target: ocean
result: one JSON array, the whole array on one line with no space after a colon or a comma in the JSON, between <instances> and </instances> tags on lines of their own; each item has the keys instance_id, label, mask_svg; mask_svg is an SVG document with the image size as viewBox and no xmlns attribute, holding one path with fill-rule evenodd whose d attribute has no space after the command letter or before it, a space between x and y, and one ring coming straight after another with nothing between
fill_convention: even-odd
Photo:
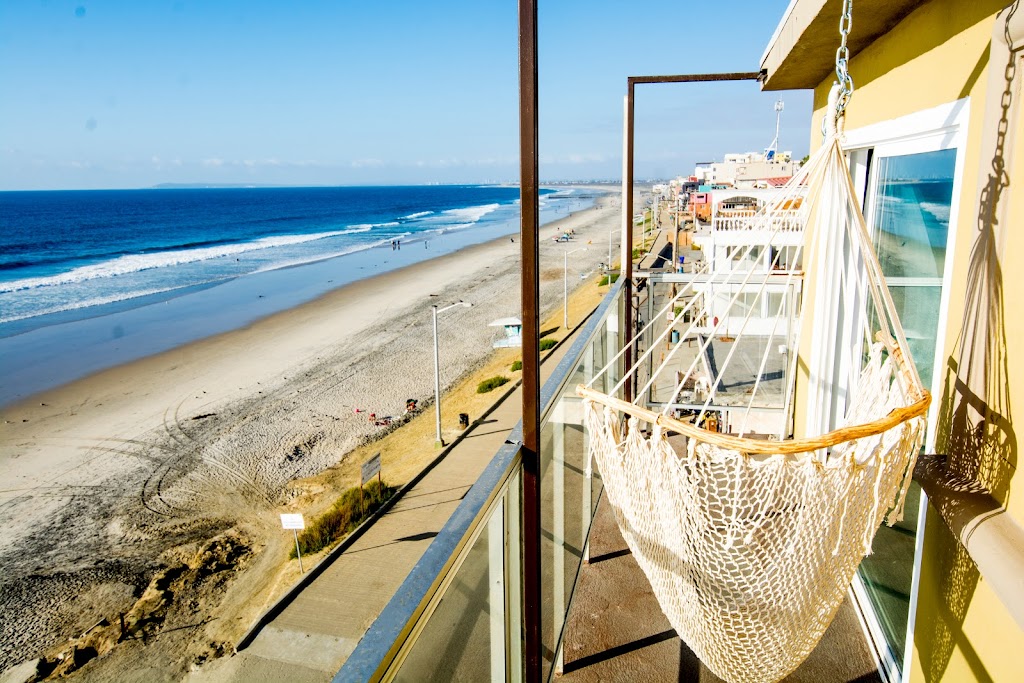
<instances>
[{"instance_id":1,"label":"ocean","mask_svg":"<svg viewBox=\"0 0 1024 683\"><path fill-rule=\"evenodd\" d=\"M161 189L90 191L0 192L0 405L100 369L244 325L260 317L303 303L344 284L518 231L519 193L517 186L459 186ZM546 223L592 205L596 193L578 188L542 189L541 220ZM254 304L253 287L264 292Z\"/></svg>"}]
</instances>

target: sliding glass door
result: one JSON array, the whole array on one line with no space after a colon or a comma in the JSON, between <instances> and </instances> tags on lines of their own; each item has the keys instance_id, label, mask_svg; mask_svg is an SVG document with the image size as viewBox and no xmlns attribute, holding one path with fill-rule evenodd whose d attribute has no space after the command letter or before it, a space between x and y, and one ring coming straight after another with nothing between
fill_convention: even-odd
<instances>
[{"instance_id":1,"label":"sliding glass door","mask_svg":"<svg viewBox=\"0 0 1024 683\"><path fill-rule=\"evenodd\" d=\"M864 212L881 267L923 383L936 395L935 379L940 336L944 326L951 239L951 224L956 212L963 139L956 125L933 131L916 129L912 116L887 130L876 144L865 143L850 152L851 169L864 201ZM913 629L916 560L923 521L920 490L915 483L907 499L905 520L890 528L883 525L874 539L873 553L862 562L854 588L889 680L906 680L904 663ZM929 424L926 448L934 444L934 417Z\"/></svg>"}]
</instances>

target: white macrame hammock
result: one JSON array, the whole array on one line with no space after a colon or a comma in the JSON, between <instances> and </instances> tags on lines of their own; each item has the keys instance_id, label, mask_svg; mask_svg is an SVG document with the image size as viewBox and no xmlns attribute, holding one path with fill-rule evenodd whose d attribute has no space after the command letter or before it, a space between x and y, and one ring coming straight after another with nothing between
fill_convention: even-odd
<instances>
[{"instance_id":1,"label":"white macrame hammock","mask_svg":"<svg viewBox=\"0 0 1024 683\"><path fill-rule=\"evenodd\" d=\"M754 293L765 298L767 277L756 277L751 269L722 273L711 270L684 287L638 335L655 337L626 374L639 382L642 368L656 350L670 349L631 403L615 398L626 379L604 392L591 387L619 361L616 356L587 387L580 386L591 457L595 458L620 530L672 626L704 664L726 681L777 681L798 667L815 647L841 605L860 561L870 552L873 535L883 520L891 525L902 518L904 500L916 457L922 446L929 395L921 383L857 201L840 142L842 118L834 120L823 145L792 180L747 223L747 230L766 230L774 237L802 229L804 238L782 271L777 254L772 263L775 279L800 280L799 262L814 267L842 252L841 297L862 303L859 323L864 343L843 351L853 357L845 419L838 429L810 438L789 439L794 400L792 386L800 339L790 336L782 425L773 439L751 437L745 425L758 396L772 343L766 344L743 416L727 435L697 426L711 412L738 343L733 344L716 376L701 376L698 361L716 339L722 349L742 338L758 306L751 306L739 329L724 330L726 319L712 319L708 282L734 285L731 304ZM672 417L679 395L695 380L708 393L702 409L693 422ZM675 392L660 414L638 405L660 377L674 371ZM674 359L681 347L697 342L696 357L684 373ZM805 304L802 309L820 321L834 299ZM773 323L795 319L779 303ZM779 337L774 326L768 338Z\"/></svg>"}]
</instances>

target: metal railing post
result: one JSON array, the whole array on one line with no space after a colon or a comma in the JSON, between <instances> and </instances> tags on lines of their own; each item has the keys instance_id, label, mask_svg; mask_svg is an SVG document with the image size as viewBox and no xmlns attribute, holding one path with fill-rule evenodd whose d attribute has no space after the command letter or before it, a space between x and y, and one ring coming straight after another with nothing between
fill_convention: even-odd
<instances>
[{"instance_id":1,"label":"metal railing post","mask_svg":"<svg viewBox=\"0 0 1024 683\"><path fill-rule=\"evenodd\" d=\"M633 225L634 141L634 82L628 78L628 90L625 106L625 141L623 178L624 192L623 206L624 218L622 241L622 260L620 277L624 280L623 298L624 304L624 342L628 345L623 357L623 376L625 380L623 387L623 399L631 402L633 398L633 387L632 376L629 370L632 365L636 316L633 307L632 258L633 242Z\"/></svg>"},{"instance_id":2,"label":"metal railing post","mask_svg":"<svg viewBox=\"0 0 1024 683\"><path fill-rule=\"evenodd\" d=\"M522 518L523 562L524 680L528 683L540 683L542 679L541 602L541 486L539 452L540 429L539 270L538 66L537 61L537 0L519 0L519 87L520 124L521 250L522 364L523 487Z\"/></svg>"}]
</instances>

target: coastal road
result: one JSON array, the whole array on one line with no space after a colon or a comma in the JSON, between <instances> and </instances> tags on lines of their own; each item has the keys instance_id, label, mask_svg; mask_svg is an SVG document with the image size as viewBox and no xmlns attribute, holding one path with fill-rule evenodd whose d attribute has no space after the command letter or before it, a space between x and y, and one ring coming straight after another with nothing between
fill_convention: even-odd
<instances>
[{"instance_id":1,"label":"coastal road","mask_svg":"<svg viewBox=\"0 0 1024 683\"><path fill-rule=\"evenodd\" d=\"M378 616L500 447L521 417L521 388L517 388L489 414L486 422L474 425L449 453L348 549L336 557L277 617L264 626L249 646L233 656L209 664L185 679L194 683L266 682L287 680L298 683L331 681L367 629ZM576 337L579 327L542 362L541 378L544 382Z\"/></svg>"}]
</instances>

